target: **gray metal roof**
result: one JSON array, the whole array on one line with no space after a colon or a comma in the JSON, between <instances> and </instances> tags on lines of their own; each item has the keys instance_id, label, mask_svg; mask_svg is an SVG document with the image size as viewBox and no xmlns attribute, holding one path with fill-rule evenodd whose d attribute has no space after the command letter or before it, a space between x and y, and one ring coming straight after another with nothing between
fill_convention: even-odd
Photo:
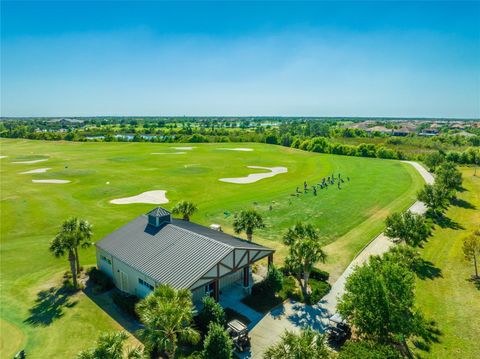
<instances>
[{"instance_id":1,"label":"gray metal roof","mask_svg":"<svg viewBox=\"0 0 480 359\"><path fill-rule=\"evenodd\" d=\"M161 283L169 284L176 288L189 288L194 284L229 253L237 248L264 250L273 252L273 250L193 223L175 219L170 223L159 228L149 225L147 215L141 215L96 243L97 247L109 253L126 264L140 272Z\"/></svg>"},{"instance_id":2,"label":"gray metal roof","mask_svg":"<svg viewBox=\"0 0 480 359\"><path fill-rule=\"evenodd\" d=\"M157 207L148 213L147 215L155 217L160 217L169 216L171 213L165 209L161 207Z\"/></svg>"}]
</instances>

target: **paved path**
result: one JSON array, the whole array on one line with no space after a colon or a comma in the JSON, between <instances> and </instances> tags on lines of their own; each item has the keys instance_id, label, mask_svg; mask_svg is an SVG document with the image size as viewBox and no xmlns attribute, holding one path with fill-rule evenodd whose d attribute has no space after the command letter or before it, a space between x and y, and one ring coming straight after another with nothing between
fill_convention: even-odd
<instances>
[{"instance_id":1,"label":"paved path","mask_svg":"<svg viewBox=\"0 0 480 359\"><path fill-rule=\"evenodd\" d=\"M302 328L309 326L321 331L325 330L328 324L328 318L336 312L337 299L343 294L345 282L349 275L353 272L355 267L362 264L367 261L370 256L383 254L391 247L393 246L393 242L382 233L375 238L359 253L333 285L329 293L316 305L309 306L291 301L285 303L266 314L250 331L251 341L251 352L243 354L240 358L250 358L257 359L261 358L266 348L277 341L285 330L298 331ZM411 165L417 170L427 184L433 184L434 178L426 169L416 162L410 161L402 161ZM422 202L417 201L409 208L412 212L421 214L425 213L426 208Z\"/></svg>"}]
</instances>

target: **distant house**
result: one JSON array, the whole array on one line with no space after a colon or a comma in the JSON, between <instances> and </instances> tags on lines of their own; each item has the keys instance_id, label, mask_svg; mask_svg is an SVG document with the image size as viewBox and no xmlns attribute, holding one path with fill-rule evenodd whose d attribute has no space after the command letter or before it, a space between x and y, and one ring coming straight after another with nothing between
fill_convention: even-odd
<instances>
[{"instance_id":1,"label":"distant house","mask_svg":"<svg viewBox=\"0 0 480 359\"><path fill-rule=\"evenodd\" d=\"M392 133L394 137L395 136L408 136L409 134L414 132L414 130L408 127L402 127L398 129L394 129Z\"/></svg>"},{"instance_id":2,"label":"distant house","mask_svg":"<svg viewBox=\"0 0 480 359\"><path fill-rule=\"evenodd\" d=\"M170 212L159 207L134 219L96 243L97 267L111 277L116 285L122 291L142 297L148 295L158 284L168 284L175 288L186 288L192 291L194 303L198 303L206 295L211 295L218 301L222 292L235 284L243 286L245 294L250 292L252 283L251 264L268 257L268 264L272 263L274 250L262 246L188 221L173 219Z\"/></svg>"},{"instance_id":3,"label":"distant house","mask_svg":"<svg viewBox=\"0 0 480 359\"><path fill-rule=\"evenodd\" d=\"M365 130L369 133L377 132L385 134L392 134L393 130L391 129L389 129L383 126L374 126L369 128L368 128Z\"/></svg>"},{"instance_id":4,"label":"distant house","mask_svg":"<svg viewBox=\"0 0 480 359\"><path fill-rule=\"evenodd\" d=\"M459 131L461 132L455 133L455 135L465 137L473 137L477 136L475 134L464 131Z\"/></svg>"}]
</instances>

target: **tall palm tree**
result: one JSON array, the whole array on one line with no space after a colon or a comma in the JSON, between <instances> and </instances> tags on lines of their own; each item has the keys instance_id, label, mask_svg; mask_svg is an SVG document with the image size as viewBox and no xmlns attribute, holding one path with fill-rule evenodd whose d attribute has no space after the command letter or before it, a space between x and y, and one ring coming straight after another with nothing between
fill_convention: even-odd
<instances>
[{"instance_id":1,"label":"tall palm tree","mask_svg":"<svg viewBox=\"0 0 480 359\"><path fill-rule=\"evenodd\" d=\"M254 229L264 228L265 226L262 216L254 209L248 210L242 210L239 214L235 215L233 225L235 233L239 233L245 231L248 240L252 242L253 233Z\"/></svg>"},{"instance_id":2,"label":"tall palm tree","mask_svg":"<svg viewBox=\"0 0 480 359\"><path fill-rule=\"evenodd\" d=\"M92 244L90 240L93 234L92 230L92 226L87 220L76 218L78 217L72 217L72 218L65 220L62 225L61 232L66 236L70 236L75 244L74 251L76 263L76 269L78 274L80 271L80 265L78 251L78 247L84 248L88 247Z\"/></svg>"},{"instance_id":3,"label":"tall palm tree","mask_svg":"<svg viewBox=\"0 0 480 359\"><path fill-rule=\"evenodd\" d=\"M322 247L322 242L318 233L314 227L310 224L305 224L300 222L288 230L283 239L284 244L288 245L289 251L286 261L286 264L296 273L302 288L302 290L304 297L308 297L308 282L310 274L316 263L320 262L325 263L327 256ZM300 279L302 276L303 272L303 284Z\"/></svg>"},{"instance_id":4,"label":"tall palm tree","mask_svg":"<svg viewBox=\"0 0 480 359\"><path fill-rule=\"evenodd\" d=\"M75 254L75 250L77 243L75 237L71 235L69 228L65 221L61 230L55 237L50 244L49 250L53 253L55 257L62 257L67 254L70 265L72 276L73 284L76 289L77 287L77 270L75 261L76 257Z\"/></svg>"},{"instance_id":5,"label":"tall palm tree","mask_svg":"<svg viewBox=\"0 0 480 359\"><path fill-rule=\"evenodd\" d=\"M173 214L178 215L176 214L181 214L183 218L183 220L188 221L190 220L190 216L191 216L196 212L198 208L197 207L194 203L186 201L179 201L175 206L172 211Z\"/></svg>"},{"instance_id":6,"label":"tall palm tree","mask_svg":"<svg viewBox=\"0 0 480 359\"><path fill-rule=\"evenodd\" d=\"M150 352L155 353L159 351L163 351L167 354L168 358L174 358L179 340L182 342L198 343L200 336L198 332L191 327L193 316L192 311L193 307L191 293L188 289L183 289L177 290L167 285L160 285L147 297L137 304L136 310L145 328L139 331L140 336L141 336Z\"/></svg>"},{"instance_id":7,"label":"tall palm tree","mask_svg":"<svg viewBox=\"0 0 480 359\"><path fill-rule=\"evenodd\" d=\"M78 274L80 271L80 264L78 252L78 247L85 248L89 248L92 244L91 239L93 235L92 226L87 220L74 218L76 230L77 246L75 247L75 251L77 270Z\"/></svg>"}]
</instances>

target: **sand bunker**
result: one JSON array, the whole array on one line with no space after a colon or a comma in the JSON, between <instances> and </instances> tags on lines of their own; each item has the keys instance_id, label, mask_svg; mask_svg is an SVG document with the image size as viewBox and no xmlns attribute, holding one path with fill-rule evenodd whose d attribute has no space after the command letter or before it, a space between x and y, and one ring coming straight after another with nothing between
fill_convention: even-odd
<instances>
[{"instance_id":1,"label":"sand bunker","mask_svg":"<svg viewBox=\"0 0 480 359\"><path fill-rule=\"evenodd\" d=\"M186 152L158 152L154 153L150 153L153 155L173 155L171 154L175 155L186 154Z\"/></svg>"},{"instance_id":2,"label":"sand bunker","mask_svg":"<svg viewBox=\"0 0 480 359\"><path fill-rule=\"evenodd\" d=\"M154 190L150 191L144 192L138 195L124 198L116 199L111 200L110 203L115 204L127 204L135 203L158 204L164 204L170 202L166 197L166 190Z\"/></svg>"},{"instance_id":3,"label":"sand bunker","mask_svg":"<svg viewBox=\"0 0 480 359\"><path fill-rule=\"evenodd\" d=\"M51 179L48 179L44 180L32 180L33 183L42 183L59 184L64 184L69 183L72 181L66 180Z\"/></svg>"},{"instance_id":4,"label":"sand bunker","mask_svg":"<svg viewBox=\"0 0 480 359\"><path fill-rule=\"evenodd\" d=\"M2 156L1 154L0 159L8 157L9 156L3 155Z\"/></svg>"},{"instance_id":5,"label":"sand bunker","mask_svg":"<svg viewBox=\"0 0 480 359\"><path fill-rule=\"evenodd\" d=\"M220 150L238 151L242 151L246 152L255 151L251 148L217 148Z\"/></svg>"},{"instance_id":6,"label":"sand bunker","mask_svg":"<svg viewBox=\"0 0 480 359\"><path fill-rule=\"evenodd\" d=\"M12 162L12 163L19 164L31 164L47 161L47 159L39 159L39 160L23 161Z\"/></svg>"},{"instance_id":7,"label":"sand bunker","mask_svg":"<svg viewBox=\"0 0 480 359\"><path fill-rule=\"evenodd\" d=\"M230 183L243 184L253 183L262 179L272 177L278 174L285 173L289 170L285 167L270 167L252 166L248 166L248 168L257 169L263 169L271 171L267 173L260 173L250 174L246 177L232 178L225 178L219 179L219 181L226 182Z\"/></svg>"},{"instance_id":8,"label":"sand bunker","mask_svg":"<svg viewBox=\"0 0 480 359\"><path fill-rule=\"evenodd\" d=\"M193 147L186 146L184 147L169 147L177 150L191 150L196 147Z\"/></svg>"},{"instance_id":9,"label":"sand bunker","mask_svg":"<svg viewBox=\"0 0 480 359\"><path fill-rule=\"evenodd\" d=\"M44 173L52 168L39 168L41 169L29 170L31 171L20 172L20 174L29 174L40 173Z\"/></svg>"}]
</instances>

